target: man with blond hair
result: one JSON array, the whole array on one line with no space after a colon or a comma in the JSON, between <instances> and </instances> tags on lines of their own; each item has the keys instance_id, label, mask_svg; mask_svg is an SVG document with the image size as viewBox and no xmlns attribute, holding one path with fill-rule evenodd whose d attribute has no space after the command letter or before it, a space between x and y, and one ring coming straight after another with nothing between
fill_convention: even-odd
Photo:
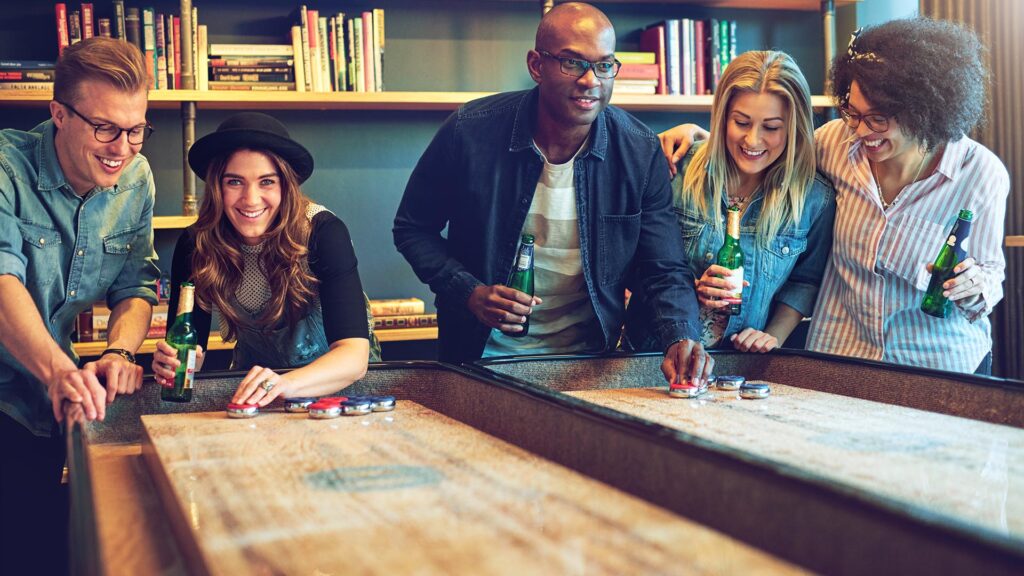
<instances>
[{"instance_id":1,"label":"man with blond hair","mask_svg":"<svg viewBox=\"0 0 1024 576\"><path fill-rule=\"evenodd\" d=\"M138 49L128 43L97 37L67 47L57 64L50 118L29 131L0 130L0 511L0 573L56 573L63 569L66 536L67 506L59 485L66 455L59 422L68 417L85 421L104 418L106 406L119 394L136 392L141 386L142 370L133 359L148 330L158 275L152 243L153 177L147 160L138 153L152 130L146 120L148 82L144 61ZM70 339L76 316L102 298L112 310L107 349L98 360L80 367ZM46 542L55 553L42 556L28 554Z\"/></svg>"}]
</instances>

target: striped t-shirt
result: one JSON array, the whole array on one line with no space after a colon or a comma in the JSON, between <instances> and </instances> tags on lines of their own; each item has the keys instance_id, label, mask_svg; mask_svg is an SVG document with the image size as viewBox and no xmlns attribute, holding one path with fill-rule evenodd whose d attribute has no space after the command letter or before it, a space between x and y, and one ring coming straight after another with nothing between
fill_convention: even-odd
<instances>
[{"instance_id":1,"label":"striped t-shirt","mask_svg":"<svg viewBox=\"0 0 1024 576\"><path fill-rule=\"evenodd\" d=\"M586 287L580 254L576 192L574 181L574 157L565 163L556 165L546 162L536 188L523 230L535 237L534 261L535 273L535 293L544 303L533 308L527 337L510 338L499 330L492 330L483 352L484 357L520 354L569 353L598 350L602 345L603 336Z\"/></svg>"},{"instance_id":2,"label":"striped t-shirt","mask_svg":"<svg viewBox=\"0 0 1024 576\"><path fill-rule=\"evenodd\" d=\"M991 151L967 137L947 144L934 173L905 187L895 203L886 210L882 207L865 151L859 141L840 119L820 127L815 133L818 168L834 181L837 198L834 244L811 323L807 347L814 351L966 373L974 372L991 348L991 328L988 314L1001 299L1005 265L1002 248L1009 179L1005 167ZM969 209L975 215L965 251L976 260L982 272L983 294L966 305L956 305L950 316L942 320L923 313L919 308L930 278L925 266L935 259L960 209Z\"/></svg>"}]
</instances>

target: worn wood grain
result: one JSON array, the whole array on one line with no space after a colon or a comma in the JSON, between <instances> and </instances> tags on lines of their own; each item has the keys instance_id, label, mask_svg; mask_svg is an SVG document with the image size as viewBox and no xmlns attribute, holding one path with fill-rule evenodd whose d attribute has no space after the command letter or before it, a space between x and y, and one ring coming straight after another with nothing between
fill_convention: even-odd
<instances>
[{"instance_id":1,"label":"worn wood grain","mask_svg":"<svg viewBox=\"0 0 1024 576\"><path fill-rule=\"evenodd\" d=\"M317 422L299 414L265 413L252 420L229 420L221 412L142 416L145 433L143 450L159 488L173 507L168 516L193 543L193 569L214 574L333 574L346 573L377 574L659 574L788 573L798 569L728 537L534 455L413 402L399 401L397 411Z\"/></svg>"},{"instance_id":2,"label":"worn wood grain","mask_svg":"<svg viewBox=\"0 0 1024 576\"><path fill-rule=\"evenodd\" d=\"M567 392L572 396L670 427L763 458L780 462L857 491L919 507L1000 535L1024 539L1024 430L1015 428L773 383L771 397L763 400L740 400L738 393L714 390L697 399L671 399L664 388L631 388Z\"/></svg>"}]
</instances>

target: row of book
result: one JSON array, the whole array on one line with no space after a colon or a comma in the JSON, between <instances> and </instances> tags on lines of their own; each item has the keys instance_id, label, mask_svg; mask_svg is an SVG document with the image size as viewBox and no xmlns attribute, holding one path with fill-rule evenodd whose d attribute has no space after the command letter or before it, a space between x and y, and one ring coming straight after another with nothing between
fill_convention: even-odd
<instances>
[{"instance_id":1,"label":"row of book","mask_svg":"<svg viewBox=\"0 0 1024 576\"><path fill-rule=\"evenodd\" d=\"M55 4L58 45L58 56L68 46L94 35L123 39L136 45L143 52L152 90L285 90L323 92L342 91L383 92L384 10L374 9L348 16L342 12L322 17L319 11L303 5L297 10L298 23L284 32L281 44L211 44L207 25L199 25L199 9L189 0L180 0L181 15L159 13L152 8L126 7L124 0L113 0L109 17L98 17L93 3L82 3L79 9L70 10L65 2ZM21 89L52 89L52 74L49 80L42 77L33 78L34 85L21 85Z\"/></svg>"},{"instance_id":2,"label":"row of book","mask_svg":"<svg viewBox=\"0 0 1024 576\"><path fill-rule=\"evenodd\" d=\"M23 60L0 60L0 90L48 90L52 88L55 71L55 62L51 61Z\"/></svg>"},{"instance_id":3,"label":"row of book","mask_svg":"<svg viewBox=\"0 0 1024 576\"><path fill-rule=\"evenodd\" d=\"M655 53L659 71L658 85L655 93L674 95L696 95L713 94L728 63L736 57L736 21L715 19L701 20L684 18L666 20L650 26L641 32L640 46L641 50Z\"/></svg>"},{"instance_id":4,"label":"row of book","mask_svg":"<svg viewBox=\"0 0 1024 576\"><path fill-rule=\"evenodd\" d=\"M374 330L387 329L418 328L437 326L437 316L433 313L425 313L425 302L418 298L371 300L370 305L374 320ZM74 342L106 341L111 310L102 302L97 302L89 309L80 313L76 319L74 332L72 338ZM161 301L154 307L147 338L165 338L169 318L173 322L173 315L169 315L166 291L161 291Z\"/></svg>"}]
</instances>

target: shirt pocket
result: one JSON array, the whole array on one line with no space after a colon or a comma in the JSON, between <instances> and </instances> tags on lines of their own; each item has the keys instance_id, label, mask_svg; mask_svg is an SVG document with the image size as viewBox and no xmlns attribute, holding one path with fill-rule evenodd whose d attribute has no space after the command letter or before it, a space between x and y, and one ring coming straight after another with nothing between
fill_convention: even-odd
<instances>
[{"instance_id":1,"label":"shirt pocket","mask_svg":"<svg viewBox=\"0 0 1024 576\"><path fill-rule=\"evenodd\" d=\"M61 246L62 242L60 234L56 229L46 226L23 221L19 221L18 226L23 239L24 251L27 260L26 267L26 285L35 285L39 286L50 285L63 275L58 272L62 270L61 261Z\"/></svg>"},{"instance_id":2,"label":"shirt pocket","mask_svg":"<svg viewBox=\"0 0 1024 576\"><path fill-rule=\"evenodd\" d=\"M105 288L113 284L118 278L126 262L134 252L140 249L138 238L139 233L143 226L137 226L132 228L115 232L102 238L103 252L99 277L99 283L101 287Z\"/></svg>"},{"instance_id":3,"label":"shirt pocket","mask_svg":"<svg viewBox=\"0 0 1024 576\"><path fill-rule=\"evenodd\" d=\"M905 214L900 220L893 223L891 233L883 235L878 266L897 275L922 290L926 287L928 277L926 265L938 252L945 237L944 227L940 224Z\"/></svg>"},{"instance_id":4,"label":"shirt pocket","mask_svg":"<svg viewBox=\"0 0 1024 576\"><path fill-rule=\"evenodd\" d=\"M595 265L599 271L598 277L601 284L615 284L621 281L628 271L632 262L638 242L641 223L641 213L618 215L600 215L598 223L599 249L599 258Z\"/></svg>"},{"instance_id":5,"label":"shirt pocket","mask_svg":"<svg viewBox=\"0 0 1024 576\"><path fill-rule=\"evenodd\" d=\"M787 278L792 270L799 256L807 250L807 240L805 232L796 231L791 233L779 233L769 244L762 263L762 273L774 282L779 284Z\"/></svg>"}]
</instances>

